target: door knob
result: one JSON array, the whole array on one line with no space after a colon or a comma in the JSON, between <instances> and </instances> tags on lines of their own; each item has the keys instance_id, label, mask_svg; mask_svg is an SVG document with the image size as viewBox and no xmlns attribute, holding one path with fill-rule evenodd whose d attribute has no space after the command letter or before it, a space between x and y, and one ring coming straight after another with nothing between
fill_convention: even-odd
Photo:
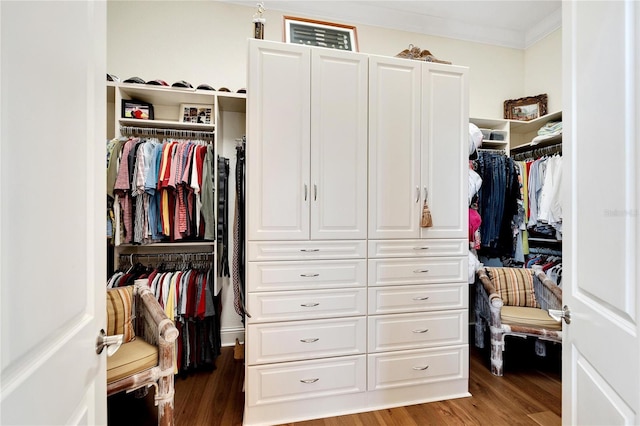
<instances>
[{"instance_id":1,"label":"door knob","mask_svg":"<svg viewBox=\"0 0 640 426\"><path fill-rule=\"evenodd\" d=\"M571 320L571 313L569 307L566 305L564 305L562 310L550 309L548 310L550 316L555 320L559 322L563 318L566 324L570 324Z\"/></svg>"},{"instance_id":2,"label":"door knob","mask_svg":"<svg viewBox=\"0 0 640 426\"><path fill-rule=\"evenodd\" d=\"M107 356L111 356L118 350L121 345L123 341L123 334L119 335L107 336L104 330L105 329L101 329L96 342L96 353L101 354L104 348L107 347Z\"/></svg>"}]
</instances>

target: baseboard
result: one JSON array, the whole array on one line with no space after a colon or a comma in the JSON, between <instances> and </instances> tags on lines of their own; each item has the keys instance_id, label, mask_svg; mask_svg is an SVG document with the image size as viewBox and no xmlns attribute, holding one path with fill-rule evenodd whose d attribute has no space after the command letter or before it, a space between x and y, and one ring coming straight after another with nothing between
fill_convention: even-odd
<instances>
[{"instance_id":1,"label":"baseboard","mask_svg":"<svg viewBox=\"0 0 640 426\"><path fill-rule=\"evenodd\" d=\"M232 328L221 329L221 343L222 347L235 346L236 338L243 344L245 340L245 332L244 328L238 327Z\"/></svg>"}]
</instances>

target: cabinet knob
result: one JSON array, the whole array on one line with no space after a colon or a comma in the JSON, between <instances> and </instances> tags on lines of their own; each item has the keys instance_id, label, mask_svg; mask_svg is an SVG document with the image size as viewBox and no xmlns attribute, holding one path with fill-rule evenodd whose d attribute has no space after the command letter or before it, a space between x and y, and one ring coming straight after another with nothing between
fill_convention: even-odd
<instances>
[{"instance_id":1,"label":"cabinet knob","mask_svg":"<svg viewBox=\"0 0 640 426\"><path fill-rule=\"evenodd\" d=\"M308 338L304 339L300 339L300 342L307 343L313 343L318 341L320 339L318 338Z\"/></svg>"},{"instance_id":2,"label":"cabinet knob","mask_svg":"<svg viewBox=\"0 0 640 426\"><path fill-rule=\"evenodd\" d=\"M428 364L427 366L415 366L414 365L413 370L418 370L423 371L428 369L429 368Z\"/></svg>"},{"instance_id":3,"label":"cabinet knob","mask_svg":"<svg viewBox=\"0 0 640 426\"><path fill-rule=\"evenodd\" d=\"M307 384L311 384L316 382L320 379L318 378L314 378L310 379L301 379L300 382Z\"/></svg>"},{"instance_id":4,"label":"cabinet knob","mask_svg":"<svg viewBox=\"0 0 640 426\"><path fill-rule=\"evenodd\" d=\"M319 303L312 302L314 303L305 303L300 305L300 306L305 307L315 307L319 305Z\"/></svg>"},{"instance_id":5,"label":"cabinet knob","mask_svg":"<svg viewBox=\"0 0 640 426\"><path fill-rule=\"evenodd\" d=\"M430 271L427 269L417 269L413 271L415 272L413 273L426 273Z\"/></svg>"},{"instance_id":6,"label":"cabinet knob","mask_svg":"<svg viewBox=\"0 0 640 426\"><path fill-rule=\"evenodd\" d=\"M413 333L420 334L425 333L429 331L429 329L416 329L412 331Z\"/></svg>"},{"instance_id":7,"label":"cabinet knob","mask_svg":"<svg viewBox=\"0 0 640 426\"><path fill-rule=\"evenodd\" d=\"M317 273L312 273L310 274L302 274L299 276L304 277L316 277L320 275Z\"/></svg>"}]
</instances>

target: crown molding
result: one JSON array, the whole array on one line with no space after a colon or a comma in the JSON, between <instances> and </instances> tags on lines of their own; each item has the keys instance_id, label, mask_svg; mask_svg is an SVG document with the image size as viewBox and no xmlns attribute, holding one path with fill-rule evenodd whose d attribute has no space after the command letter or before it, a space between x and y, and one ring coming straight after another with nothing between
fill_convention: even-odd
<instances>
[{"instance_id":1,"label":"crown molding","mask_svg":"<svg viewBox=\"0 0 640 426\"><path fill-rule=\"evenodd\" d=\"M417 13L411 9L420 10L406 5L413 2L375 1L299 1L264 1L267 9L277 10L286 14L297 14L304 17L343 23L351 25L364 25L487 44L518 49L526 49L552 32L561 27L561 6L530 28L509 29L499 25L499 19L510 19L501 14L505 10L495 9L501 2L491 1L440 1L426 2L425 12ZM478 18L462 20L456 13L464 11L468 17L470 10L478 12ZM255 2L249 1L222 0L226 2L255 8ZM524 12L526 8L528 2L522 2ZM437 11L440 16L435 16L432 11ZM487 19L493 13L493 19Z\"/></svg>"}]
</instances>

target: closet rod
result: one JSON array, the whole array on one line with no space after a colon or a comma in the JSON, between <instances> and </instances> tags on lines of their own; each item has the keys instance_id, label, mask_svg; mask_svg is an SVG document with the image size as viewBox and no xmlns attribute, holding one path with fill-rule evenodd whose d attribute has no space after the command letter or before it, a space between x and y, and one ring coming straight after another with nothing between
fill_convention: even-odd
<instances>
[{"instance_id":1,"label":"closet rod","mask_svg":"<svg viewBox=\"0 0 640 426\"><path fill-rule=\"evenodd\" d=\"M477 151L480 152L496 153L501 154L506 154L506 150L504 149L498 149L482 148L478 148Z\"/></svg>"},{"instance_id":2,"label":"closet rod","mask_svg":"<svg viewBox=\"0 0 640 426\"><path fill-rule=\"evenodd\" d=\"M515 160L525 160L529 158L533 157L537 158L546 155L550 155L558 153L562 153L562 143L551 145L544 147L534 148L524 151L512 154L511 157Z\"/></svg>"},{"instance_id":3,"label":"closet rod","mask_svg":"<svg viewBox=\"0 0 640 426\"><path fill-rule=\"evenodd\" d=\"M153 258L167 262L199 261L208 261L214 258L214 254L210 252L196 252L192 253L158 253L138 254L140 253L122 254L119 255L119 263L126 263L133 264L134 261L142 258Z\"/></svg>"},{"instance_id":4,"label":"closet rod","mask_svg":"<svg viewBox=\"0 0 640 426\"><path fill-rule=\"evenodd\" d=\"M215 131L201 131L182 129L154 128L148 128L129 126L120 126L120 130L121 134L126 135L149 136L164 136L180 138L214 139L215 135Z\"/></svg>"}]
</instances>

